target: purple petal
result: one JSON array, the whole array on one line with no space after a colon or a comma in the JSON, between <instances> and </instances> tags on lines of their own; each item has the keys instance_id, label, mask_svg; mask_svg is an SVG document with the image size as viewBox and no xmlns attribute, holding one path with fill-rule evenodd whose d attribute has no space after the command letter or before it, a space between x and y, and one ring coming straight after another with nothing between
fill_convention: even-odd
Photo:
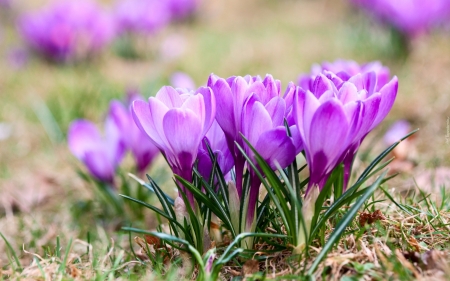
<instances>
[{"instance_id":1,"label":"purple petal","mask_svg":"<svg viewBox=\"0 0 450 281\"><path fill-rule=\"evenodd\" d=\"M77 120L72 122L69 128L68 135L68 144L71 151L78 159L82 159L87 151L92 150L99 146L102 141L101 137L98 130L92 122L85 120Z\"/></svg>"},{"instance_id":2,"label":"purple petal","mask_svg":"<svg viewBox=\"0 0 450 281\"><path fill-rule=\"evenodd\" d=\"M115 172L115 166L109 161L108 156L103 150L99 150L95 151L90 151L85 154L84 161L88 169L92 175L101 181L111 183L112 184Z\"/></svg>"},{"instance_id":3,"label":"purple petal","mask_svg":"<svg viewBox=\"0 0 450 281\"><path fill-rule=\"evenodd\" d=\"M252 95L246 104L245 109L243 121L244 134L251 144L256 144L261 134L265 131L272 128L272 120L269 114L262 103L255 100Z\"/></svg>"},{"instance_id":4,"label":"purple petal","mask_svg":"<svg viewBox=\"0 0 450 281\"><path fill-rule=\"evenodd\" d=\"M273 124L272 127L283 126L284 119L286 108L285 100L280 97L273 97L265 106L266 109L269 114Z\"/></svg>"},{"instance_id":5,"label":"purple petal","mask_svg":"<svg viewBox=\"0 0 450 281\"><path fill-rule=\"evenodd\" d=\"M177 108L182 106L182 100L179 93L173 88L169 86L163 86L157 93L155 97L159 100L169 108L173 108L175 107Z\"/></svg>"},{"instance_id":6,"label":"purple petal","mask_svg":"<svg viewBox=\"0 0 450 281\"><path fill-rule=\"evenodd\" d=\"M318 98L325 92L329 90L333 90L334 89L332 84L330 80L322 74L319 74L314 81L313 87L312 87L314 95Z\"/></svg>"},{"instance_id":7,"label":"purple petal","mask_svg":"<svg viewBox=\"0 0 450 281\"><path fill-rule=\"evenodd\" d=\"M294 161L296 155L295 151L295 147L291 138L287 136L285 127L281 126L274 129L264 132L260 137L258 141L255 146L255 148L265 161L270 165L272 169L276 169L275 162L278 162L281 167L284 168L286 167Z\"/></svg>"},{"instance_id":8,"label":"purple petal","mask_svg":"<svg viewBox=\"0 0 450 281\"><path fill-rule=\"evenodd\" d=\"M349 130L347 118L341 104L336 100L330 100L319 107L315 113L311 123L309 138L309 153L311 154L312 164L310 168L313 171L321 173L328 173L336 163L338 157L346 147L345 141Z\"/></svg>"},{"instance_id":9,"label":"purple petal","mask_svg":"<svg viewBox=\"0 0 450 281\"><path fill-rule=\"evenodd\" d=\"M344 104L348 103L349 102L358 100L358 91L354 84L353 84L349 82L345 82L340 89L339 92L338 97L339 95L339 100Z\"/></svg>"},{"instance_id":10,"label":"purple petal","mask_svg":"<svg viewBox=\"0 0 450 281\"><path fill-rule=\"evenodd\" d=\"M372 125L370 130L371 130L379 124L387 115L391 109L394 103L397 94L398 88L398 81L397 77L395 77L380 90L381 96L381 100L378 113L376 118Z\"/></svg>"},{"instance_id":11,"label":"purple petal","mask_svg":"<svg viewBox=\"0 0 450 281\"><path fill-rule=\"evenodd\" d=\"M303 129L298 123L300 134L301 134L306 146L310 148L309 144L311 127L311 123L315 113L318 108L319 108L320 104L316 97L310 92L306 92L305 95L304 109L303 118Z\"/></svg>"},{"instance_id":12,"label":"purple petal","mask_svg":"<svg viewBox=\"0 0 450 281\"><path fill-rule=\"evenodd\" d=\"M236 121L234 115L234 111L233 98L230 87L227 82L223 79L218 79L215 84L211 86L213 92L216 99L217 104L220 105L217 109L216 114L216 119L219 124L224 131L228 134L233 135L233 136L237 134L236 129Z\"/></svg>"},{"instance_id":13,"label":"purple petal","mask_svg":"<svg viewBox=\"0 0 450 281\"><path fill-rule=\"evenodd\" d=\"M133 102L132 111L133 118L136 124L141 131L145 132L160 149L164 150L166 146L165 141L161 138L160 134L156 128L155 121L153 118L153 115L161 120L168 109L163 103L159 101L154 98L150 98L149 103L142 101L138 100ZM160 111L151 113L150 106L153 102L155 104L154 109Z\"/></svg>"},{"instance_id":14,"label":"purple petal","mask_svg":"<svg viewBox=\"0 0 450 281\"><path fill-rule=\"evenodd\" d=\"M192 165L196 157L198 148L203 137L201 134L201 122L197 115L189 109L184 110L180 109L170 109L164 117L163 122L164 132L170 146L171 150L179 165L180 169L184 170L192 168Z\"/></svg>"},{"instance_id":15,"label":"purple petal","mask_svg":"<svg viewBox=\"0 0 450 281\"><path fill-rule=\"evenodd\" d=\"M202 134L206 134L206 133L209 129L215 120L216 114L216 99L214 94L211 89L211 88L206 87L202 87L197 90L197 93L199 93L203 96L205 109L205 114L204 121L205 119L204 128Z\"/></svg>"}]
</instances>

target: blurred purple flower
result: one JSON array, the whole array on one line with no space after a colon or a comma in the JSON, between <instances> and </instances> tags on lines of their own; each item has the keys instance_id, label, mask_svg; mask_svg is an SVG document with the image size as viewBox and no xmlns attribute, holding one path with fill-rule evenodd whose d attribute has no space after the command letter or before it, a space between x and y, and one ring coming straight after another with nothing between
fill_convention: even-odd
<instances>
[{"instance_id":1,"label":"blurred purple flower","mask_svg":"<svg viewBox=\"0 0 450 281\"><path fill-rule=\"evenodd\" d=\"M183 72L176 72L172 74L170 78L170 84L175 88L195 89L195 84L191 77L187 74Z\"/></svg>"},{"instance_id":2,"label":"blurred purple flower","mask_svg":"<svg viewBox=\"0 0 450 281\"><path fill-rule=\"evenodd\" d=\"M297 124L305 149L306 158L310 172L310 179L307 194L315 185L322 189L331 172L339 163L343 163L345 171L344 189L347 185L352 163L360 144L367 134L383 120L389 112L394 102L399 84L396 77L376 92L377 76L375 72L360 74L351 77L345 81L332 72L325 71L314 79L312 89L306 90L298 87L294 97L294 111Z\"/></svg>"},{"instance_id":3,"label":"blurred purple flower","mask_svg":"<svg viewBox=\"0 0 450 281\"><path fill-rule=\"evenodd\" d=\"M86 165L89 171L94 177L100 181L113 185L115 172L116 169L123 157L126 150L126 146L121 137L120 127L111 116L108 116L105 123L104 136L103 138L98 130L92 122L85 120L75 120L70 126L68 133L68 144L72 153Z\"/></svg>"},{"instance_id":4,"label":"blurred purple flower","mask_svg":"<svg viewBox=\"0 0 450 281\"><path fill-rule=\"evenodd\" d=\"M215 98L210 88L202 87L195 91L189 91L182 89L176 89L166 86L159 90L155 97L150 97L148 103L137 100L133 102L133 117L136 123L142 131L146 133L160 150L166 158L174 173L180 176L190 182L192 179L192 167L197 157L198 149L204 137L213 123L216 111L216 103ZM186 194L190 203L194 205L194 199L192 194L186 190L181 186Z\"/></svg>"},{"instance_id":5,"label":"blurred purple flower","mask_svg":"<svg viewBox=\"0 0 450 281\"><path fill-rule=\"evenodd\" d=\"M144 33L151 34L157 32L169 23L171 15L168 5L165 1L157 0L120 0L115 7L115 19L118 30L121 33Z\"/></svg>"},{"instance_id":6,"label":"blurred purple flower","mask_svg":"<svg viewBox=\"0 0 450 281\"><path fill-rule=\"evenodd\" d=\"M365 10L379 20L392 26L400 32L410 38L414 38L422 34L427 32L432 28L449 20L450 14L450 2L447 0L396 0L352 0L353 3Z\"/></svg>"},{"instance_id":7,"label":"blurred purple flower","mask_svg":"<svg viewBox=\"0 0 450 281\"><path fill-rule=\"evenodd\" d=\"M374 72L376 76L377 83L374 90L378 91L387 83L389 82L390 76L390 72L388 68L382 65L379 61L375 61L360 65L356 62L351 60L345 60L339 59L333 62L324 62L320 65L316 64L312 66L310 74L301 74L298 80L298 85L305 90L311 90L316 77L321 73L328 71L336 74L340 79L336 82L348 81L351 77L360 73L363 74Z\"/></svg>"},{"instance_id":8,"label":"blurred purple flower","mask_svg":"<svg viewBox=\"0 0 450 281\"><path fill-rule=\"evenodd\" d=\"M199 147L198 156L198 170L202 177L209 180L212 169L213 164L206 145L205 142L206 141L217 158L217 164L224 176L230 172L234 165L234 160L230 151L228 148L224 132L223 131L215 120L207 133L203 141Z\"/></svg>"},{"instance_id":9,"label":"blurred purple flower","mask_svg":"<svg viewBox=\"0 0 450 281\"><path fill-rule=\"evenodd\" d=\"M174 19L183 19L193 14L196 10L197 9L199 0L167 0L167 3L171 12L173 20Z\"/></svg>"},{"instance_id":10,"label":"blurred purple flower","mask_svg":"<svg viewBox=\"0 0 450 281\"><path fill-rule=\"evenodd\" d=\"M395 122L395 123L391 125L385 134L383 140L386 145L391 145L398 141L405 136L411 131L411 125L408 121L404 120L400 120Z\"/></svg>"},{"instance_id":11,"label":"blurred purple flower","mask_svg":"<svg viewBox=\"0 0 450 281\"><path fill-rule=\"evenodd\" d=\"M127 148L130 149L135 159L137 172L141 175L145 172L148 167L159 153L159 149L155 146L148 136L141 131L134 122L131 111L131 103L135 100L143 100L140 96L134 95L129 102L130 102L127 109L120 101L112 101L110 105L110 112L109 116L115 121L119 128L121 137Z\"/></svg>"},{"instance_id":12,"label":"blurred purple flower","mask_svg":"<svg viewBox=\"0 0 450 281\"><path fill-rule=\"evenodd\" d=\"M71 62L89 57L97 53L109 43L115 34L112 18L97 5L95 1L85 0L65 0L52 3L52 4L32 13L28 13L21 17L18 27L25 40L32 49L48 59L60 62Z\"/></svg>"}]
</instances>

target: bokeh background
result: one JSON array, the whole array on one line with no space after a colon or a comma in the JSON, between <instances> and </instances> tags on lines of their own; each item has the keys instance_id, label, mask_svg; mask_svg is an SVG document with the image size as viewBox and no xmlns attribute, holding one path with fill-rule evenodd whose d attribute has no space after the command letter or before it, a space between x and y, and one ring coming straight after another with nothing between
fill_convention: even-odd
<instances>
[{"instance_id":1,"label":"bokeh background","mask_svg":"<svg viewBox=\"0 0 450 281\"><path fill-rule=\"evenodd\" d=\"M365 142L379 153L383 149L382 136L387 127L397 119L407 119L414 128L420 128L408 153L413 168L406 168L393 187L406 188L417 185L427 190L450 182L450 144L448 139L450 116L450 27L444 27L411 40L407 52L398 45L390 29L382 25L347 1L317 0L223 0L201 1L193 17L171 24L138 42L139 56L133 59L120 56L116 42L94 57L82 62L63 64L48 61L30 52L17 30L17 22L23 12L35 10L49 1L11 0L9 5L0 8L0 231L8 237L13 247L21 248L22 243L35 242L31 247L40 247L54 240L57 235L83 237L92 228L83 202L92 197L92 187L78 176L77 171L85 168L71 155L66 142L66 133L71 120L84 117L101 125L111 99L122 99L128 89L138 90L146 97L154 95L161 86L169 84L170 77L174 72L181 71L189 74L197 85L205 84L210 73L225 77L233 75L264 75L268 73L281 80L284 88L290 81L297 81L299 74L309 72L313 64L340 59L350 59L361 63L378 60L391 69L391 74L399 77L399 92L392 111L379 128ZM170 182L170 173L165 174L163 159L159 159L148 172L166 182ZM4 244L0 243L0 260L4 260ZM102 1L103 6L111 9L114 2Z\"/></svg>"}]
</instances>

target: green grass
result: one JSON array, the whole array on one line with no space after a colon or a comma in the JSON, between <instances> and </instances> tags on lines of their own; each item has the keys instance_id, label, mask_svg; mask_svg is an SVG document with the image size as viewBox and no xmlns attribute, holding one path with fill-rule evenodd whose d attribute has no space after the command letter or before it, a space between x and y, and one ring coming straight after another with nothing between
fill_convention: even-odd
<instances>
[{"instance_id":1,"label":"green grass","mask_svg":"<svg viewBox=\"0 0 450 281\"><path fill-rule=\"evenodd\" d=\"M345 4L334 1L278 0L280 1L206 1L198 19L187 25L172 26L153 41L145 59L132 61L119 58L110 49L98 60L74 66L57 66L33 57L25 68L17 70L11 67L5 58L10 49L21 44L14 30L13 18L0 16L0 97L0 122L12 124L12 136L0 142L0 280L26 279L51 280L137 280L160 279L171 280L178 278L176 266L181 263L176 257L165 266L140 261L135 257L141 250L128 233L120 231L121 227L130 225L105 211L104 206L95 195L93 184L82 181L76 172L78 164L66 147L65 136L70 122L77 118L87 118L100 124L111 98L121 98L128 87L138 88L147 96L154 95L159 87L166 84L172 71L181 70L191 75L198 85L203 85L211 72L221 76L271 73L286 85L300 73L309 71L311 64L338 58L347 58L359 61L381 60L400 81L399 97L384 126L392 120L405 118L421 129L414 142L418 156L410 155L418 165L411 172L383 185L372 198L359 212L371 213L379 209L387 219L364 226L359 225L359 214L346 229L340 241L318 265L316 278L329 279L331 275L342 280L355 280L371 278L375 280L409 280L421 276L438 279L449 272L444 254L449 252L450 197L448 180L417 187L410 179L419 178L423 172L450 165L449 148L445 141L450 85L449 37L438 33L414 41L410 57L398 59L389 40L390 33L378 28L372 30L368 21ZM261 253L253 256L259 261L259 271L253 279L265 280L301 279L304 268L287 251L273 252L265 239L256 244ZM173 34L181 36L186 44L183 55L170 61L157 55L160 43ZM167 193L174 192L170 176L159 160L158 165L149 172ZM239 280L244 261L237 257L225 265L220 273L228 280ZM308 268L316 261L322 245L332 237L333 228L320 234L324 238L309 249ZM143 220L131 226L154 230L162 219L146 212ZM381 151L381 144L375 140L372 151ZM161 252L154 257L154 261L163 259L165 253ZM123 171L128 171L130 161L126 161ZM381 128L374 135L383 133Z\"/></svg>"}]
</instances>

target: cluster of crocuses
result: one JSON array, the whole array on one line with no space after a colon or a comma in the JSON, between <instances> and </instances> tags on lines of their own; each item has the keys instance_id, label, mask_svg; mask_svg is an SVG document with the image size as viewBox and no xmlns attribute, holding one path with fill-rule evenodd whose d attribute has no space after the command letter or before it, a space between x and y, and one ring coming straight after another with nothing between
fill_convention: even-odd
<instances>
[{"instance_id":1,"label":"cluster of crocuses","mask_svg":"<svg viewBox=\"0 0 450 281\"><path fill-rule=\"evenodd\" d=\"M184 18L193 13L198 5L198 0L119 0L112 11L101 8L95 0L63 0L53 2L40 10L24 14L19 20L18 28L24 39L31 49L48 59L59 62L73 62L91 57L107 46L115 37L125 33L153 33L165 26L172 20Z\"/></svg>"},{"instance_id":2,"label":"cluster of crocuses","mask_svg":"<svg viewBox=\"0 0 450 281\"><path fill-rule=\"evenodd\" d=\"M450 1L446 0L394 0L351 0L356 5L362 8L379 20L392 26L407 37L412 39L421 35L440 25L449 23L450 15Z\"/></svg>"},{"instance_id":3,"label":"cluster of crocuses","mask_svg":"<svg viewBox=\"0 0 450 281\"><path fill-rule=\"evenodd\" d=\"M69 147L73 154L84 163L95 179L106 184L113 188L116 188L114 180L117 168L122 160L127 150L131 151L135 160L136 172L142 176L158 154L158 150L144 133L140 131L133 121L130 109L130 103L141 98L138 94L132 93L127 98L126 104L116 100L111 102L108 113L105 119L103 136L94 124L87 120L75 120L70 126L68 134L68 141Z\"/></svg>"},{"instance_id":4,"label":"cluster of crocuses","mask_svg":"<svg viewBox=\"0 0 450 281\"><path fill-rule=\"evenodd\" d=\"M229 190L230 194L236 194L241 200L244 196L242 191L244 170L248 169L250 176L250 185L244 231L252 231L255 224L255 215L261 182L237 146L243 147L249 158L254 162L254 154L245 141L244 136L273 170L278 166L285 168L293 162L297 154L304 151L310 174L306 197L313 189L321 190L335 167L342 163L346 170L345 185L348 183L352 162L361 143L368 133L384 119L393 105L398 90L398 82L396 77L389 80L389 71L376 62L360 67L353 62L338 61L333 64L325 64L313 74L300 78L302 86L298 86L290 81L283 95L280 81L267 74L265 78L248 76L243 77L237 76L222 78L213 74L208 79L207 86L193 90L164 87L154 97L150 97L148 102L138 100L133 103L132 110L133 117L140 130L148 136L166 158L174 173L191 182L194 164L204 177L208 177L211 169L211 161L206 149L206 141L217 156L217 161L224 175L232 170L229 187L236 190ZM191 205L195 206L194 196L180 184L182 191L186 193ZM334 67L334 72L327 70Z\"/></svg>"}]
</instances>

